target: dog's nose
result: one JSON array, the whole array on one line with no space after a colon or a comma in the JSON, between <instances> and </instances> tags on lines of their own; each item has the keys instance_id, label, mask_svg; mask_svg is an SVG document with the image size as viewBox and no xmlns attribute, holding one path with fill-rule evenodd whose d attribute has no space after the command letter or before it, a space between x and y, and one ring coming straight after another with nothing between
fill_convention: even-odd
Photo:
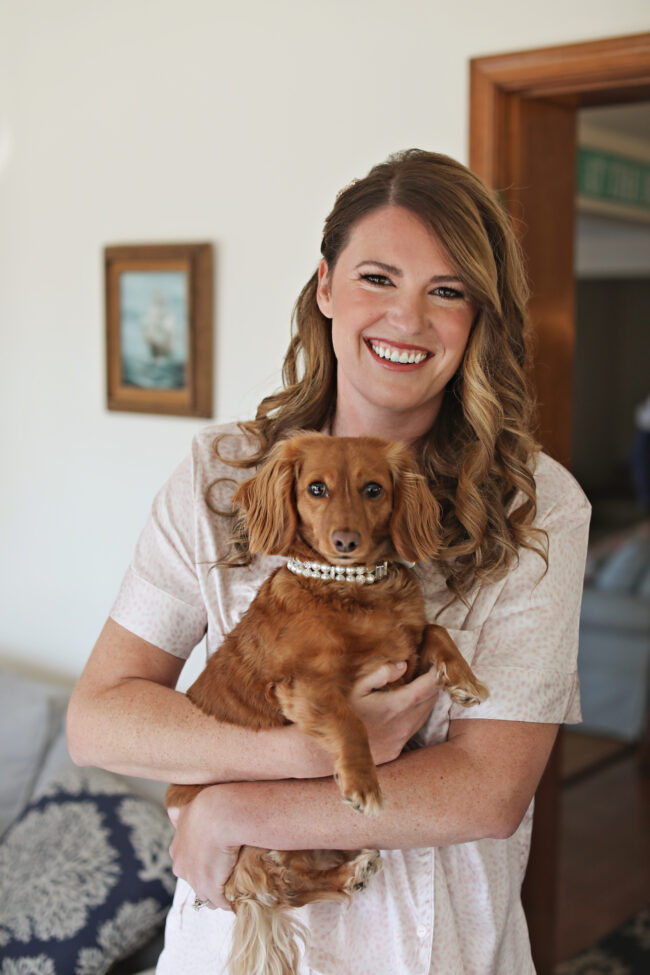
<instances>
[{"instance_id":1,"label":"dog's nose","mask_svg":"<svg viewBox=\"0 0 650 975\"><path fill-rule=\"evenodd\" d=\"M361 537L358 532L337 530L332 533L332 539L336 550L342 554L347 554L356 550L360 543Z\"/></svg>"}]
</instances>

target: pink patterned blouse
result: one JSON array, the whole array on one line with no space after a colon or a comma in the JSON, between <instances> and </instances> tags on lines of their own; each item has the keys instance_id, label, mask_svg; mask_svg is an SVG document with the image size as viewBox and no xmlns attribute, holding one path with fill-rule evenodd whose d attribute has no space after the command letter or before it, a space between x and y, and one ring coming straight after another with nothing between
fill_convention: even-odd
<instances>
[{"instance_id":1,"label":"pink patterned blouse","mask_svg":"<svg viewBox=\"0 0 650 975\"><path fill-rule=\"evenodd\" d=\"M447 847L383 851L384 868L348 906L323 902L303 907L297 913L311 932L300 975L527 975L534 972L520 894L529 848L532 819L532 803L516 833L508 839L484 839ZM536 461L538 523L549 535L549 568L545 575L541 557L525 549L506 579L477 588L468 607L456 601L436 620L447 628L480 679L489 686L490 698L469 711L455 705L442 693L419 737L423 746L445 741L450 719L490 718L556 723L580 721L578 676L576 670L579 616L590 507L576 481L558 464L542 453ZM245 568L210 568L226 553L230 519L215 515L206 502L206 492L224 508L232 485L211 486L218 477L241 481L252 472L225 466L215 455L211 445L217 433L228 433L221 450L229 456L244 456L252 449L235 424L208 427L194 439L191 453L158 494L110 616L121 626L182 659L207 634L207 655L217 651L223 636L243 615L265 577L284 559L261 557ZM193 891L180 880L167 923L165 948L158 963L157 975L213 975L223 970L233 917L228 911L192 911ZM448 599L442 576L434 564L417 566L431 622Z\"/></svg>"}]
</instances>

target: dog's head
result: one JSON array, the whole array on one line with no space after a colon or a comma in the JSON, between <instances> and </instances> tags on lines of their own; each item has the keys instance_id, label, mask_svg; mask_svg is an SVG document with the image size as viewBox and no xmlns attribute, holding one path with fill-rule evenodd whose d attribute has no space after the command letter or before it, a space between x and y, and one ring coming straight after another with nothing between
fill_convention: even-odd
<instances>
[{"instance_id":1,"label":"dog's head","mask_svg":"<svg viewBox=\"0 0 650 975\"><path fill-rule=\"evenodd\" d=\"M255 474L239 486L234 496L234 505L243 511L249 534L249 546L252 553L285 555L290 554L313 556L314 551L324 560L335 565L351 565L376 562L397 555L408 561L423 561L434 557L439 547L439 506L406 445L369 437L338 438L316 433L306 433L278 442Z\"/></svg>"}]
</instances>

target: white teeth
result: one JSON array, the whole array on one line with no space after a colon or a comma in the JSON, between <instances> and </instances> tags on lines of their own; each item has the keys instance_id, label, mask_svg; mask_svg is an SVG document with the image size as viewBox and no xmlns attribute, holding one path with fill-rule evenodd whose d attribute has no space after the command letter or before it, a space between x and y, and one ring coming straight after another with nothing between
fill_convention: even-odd
<instances>
[{"instance_id":1,"label":"white teeth","mask_svg":"<svg viewBox=\"0 0 650 975\"><path fill-rule=\"evenodd\" d=\"M371 348L379 357L395 363L406 364L416 364L421 362L427 358L427 353L411 351L411 352L397 350L382 344L371 342Z\"/></svg>"}]
</instances>

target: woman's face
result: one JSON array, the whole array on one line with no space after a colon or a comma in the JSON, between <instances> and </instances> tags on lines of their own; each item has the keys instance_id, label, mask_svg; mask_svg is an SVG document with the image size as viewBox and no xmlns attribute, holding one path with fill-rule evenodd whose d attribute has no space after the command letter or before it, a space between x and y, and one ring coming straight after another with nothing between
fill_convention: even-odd
<instances>
[{"instance_id":1,"label":"woman's face","mask_svg":"<svg viewBox=\"0 0 650 975\"><path fill-rule=\"evenodd\" d=\"M386 206L358 220L330 275L326 262L320 264L317 300L321 312L332 321L332 340L337 362L338 394L333 433L355 435L372 433L407 440L415 439L430 428L439 412L446 385L461 363L476 310L467 295L465 284L457 278L438 239L418 217L402 207Z\"/></svg>"}]
</instances>

